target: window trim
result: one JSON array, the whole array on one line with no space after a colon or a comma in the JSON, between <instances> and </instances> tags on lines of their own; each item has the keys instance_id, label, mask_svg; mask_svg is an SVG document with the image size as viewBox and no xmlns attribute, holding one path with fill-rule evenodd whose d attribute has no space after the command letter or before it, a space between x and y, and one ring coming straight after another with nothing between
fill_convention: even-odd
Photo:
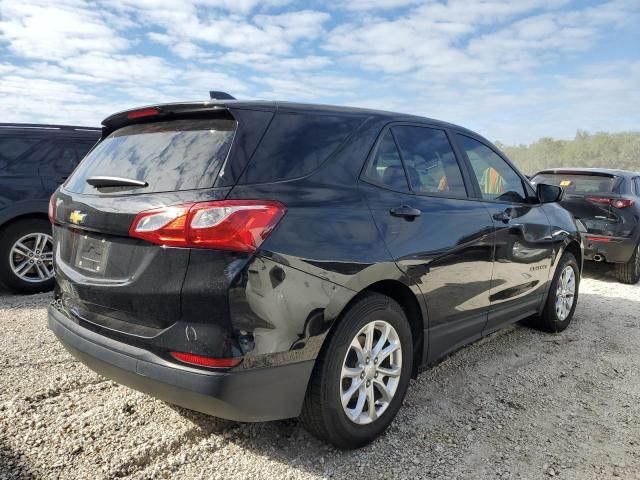
<instances>
[{"instance_id":1,"label":"window trim","mask_svg":"<svg viewBox=\"0 0 640 480\"><path fill-rule=\"evenodd\" d=\"M459 143L457 138L455 138L455 143L460 153L463 157L471 174L471 180L477 200L484 202L495 204L504 204L517 205L534 206L541 205L537 199L537 195L528 181L515 165L506 157L498 151L485 140L469 133L453 129L453 133L457 135L464 136L480 143L493 152L509 166L520 179L522 187L528 199L534 200L531 202L516 202L493 199L487 199L483 198L481 189L470 160L466 152Z\"/></svg>"},{"instance_id":2,"label":"window trim","mask_svg":"<svg viewBox=\"0 0 640 480\"><path fill-rule=\"evenodd\" d=\"M425 123L400 121L395 121L387 124L382 128L364 164L358 179L364 182L392 192L407 194L419 197L428 197L448 199L467 200L476 200L472 195L473 187L465 161L461 158L458 152L448 129L442 126ZM404 126L424 128L441 131L445 134L453 153L461 174L466 193L464 196L447 194L440 194L436 192L418 192L413 189L407 173L405 163L396 138L392 130L392 127ZM391 134L397 149L404 171L409 191L400 191L375 181L364 174L375 157L382 139L387 132Z\"/></svg>"}]
</instances>

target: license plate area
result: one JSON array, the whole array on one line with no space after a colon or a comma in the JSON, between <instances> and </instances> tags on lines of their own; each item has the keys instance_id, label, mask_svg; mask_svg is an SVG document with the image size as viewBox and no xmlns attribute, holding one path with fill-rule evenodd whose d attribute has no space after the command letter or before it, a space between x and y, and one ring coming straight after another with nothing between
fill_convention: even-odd
<instances>
[{"instance_id":1,"label":"license plate area","mask_svg":"<svg viewBox=\"0 0 640 480\"><path fill-rule=\"evenodd\" d=\"M74 260L74 267L98 275L104 275L108 260L111 243L102 238L95 237L85 234L80 234L77 238L76 250Z\"/></svg>"}]
</instances>

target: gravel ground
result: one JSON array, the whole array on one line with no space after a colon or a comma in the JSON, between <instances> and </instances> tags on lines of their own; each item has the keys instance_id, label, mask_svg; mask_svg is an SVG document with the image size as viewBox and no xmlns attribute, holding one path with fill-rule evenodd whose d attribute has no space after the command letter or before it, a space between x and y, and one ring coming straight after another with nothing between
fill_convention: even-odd
<instances>
[{"instance_id":1,"label":"gravel ground","mask_svg":"<svg viewBox=\"0 0 640 480\"><path fill-rule=\"evenodd\" d=\"M237 424L185 411L104 380L71 358L46 328L47 295L20 297L0 294L0 478L218 478L222 479L327 478L485 478L640 479L640 286L619 285L605 268L589 268L582 282L580 301L572 327L560 335L546 335L519 325L507 329L462 350L412 381L403 409L386 434L371 445L356 452L340 452L308 435L295 420L258 424Z\"/></svg>"}]
</instances>

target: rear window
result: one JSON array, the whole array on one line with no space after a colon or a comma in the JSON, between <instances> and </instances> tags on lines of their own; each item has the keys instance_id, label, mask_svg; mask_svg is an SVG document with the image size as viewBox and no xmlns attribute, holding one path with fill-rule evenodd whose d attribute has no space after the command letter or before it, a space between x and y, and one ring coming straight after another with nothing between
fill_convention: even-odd
<instances>
[{"instance_id":1,"label":"rear window","mask_svg":"<svg viewBox=\"0 0 640 480\"><path fill-rule=\"evenodd\" d=\"M556 173L550 174L545 173L534 176L531 181L536 184L541 183L553 185L562 187L568 193L581 194L608 193L612 193L616 183L616 177L584 174L568 174Z\"/></svg>"},{"instance_id":2,"label":"rear window","mask_svg":"<svg viewBox=\"0 0 640 480\"><path fill-rule=\"evenodd\" d=\"M73 174L65 186L67 190L77 193L100 194L99 190L86 183L87 178L101 175L122 177L147 182L149 187L132 189L117 189L123 194L149 193L198 189L213 187L217 174L226 158L231 146L236 125L233 120L181 120L133 125L121 128L110 135L99 144L87 155ZM105 191L113 192L113 189L101 189Z\"/></svg>"},{"instance_id":3,"label":"rear window","mask_svg":"<svg viewBox=\"0 0 640 480\"><path fill-rule=\"evenodd\" d=\"M347 138L358 126L362 122L362 118L322 115L283 113L279 113L272 122L264 138L249 165L242 183L261 183L296 178L309 174L323 163Z\"/></svg>"}]
</instances>

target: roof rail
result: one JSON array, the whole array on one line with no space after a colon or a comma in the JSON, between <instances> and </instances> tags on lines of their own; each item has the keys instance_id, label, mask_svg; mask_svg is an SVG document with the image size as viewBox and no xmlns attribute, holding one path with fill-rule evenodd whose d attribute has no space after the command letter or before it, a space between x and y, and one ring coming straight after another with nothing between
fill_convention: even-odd
<instances>
[{"instance_id":1,"label":"roof rail","mask_svg":"<svg viewBox=\"0 0 640 480\"><path fill-rule=\"evenodd\" d=\"M21 128L30 129L58 130L71 131L83 131L100 132L102 128L93 127L77 126L67 125L45 124L16 123L0 123L0 128L13 128L17 129Z\"/></svg>"},{"instance_id":2,"label":"roof rail","mask_svg":"<svg viewBox=\"0 0 640 480\"><path fill-rule=\"evenodd\" d=\"M210 96L210 99L219 100L235 100L235 97L234 97L229 94L225 92L219 91L211 91L209 92Z\"/></svg>"}]
</instances>

